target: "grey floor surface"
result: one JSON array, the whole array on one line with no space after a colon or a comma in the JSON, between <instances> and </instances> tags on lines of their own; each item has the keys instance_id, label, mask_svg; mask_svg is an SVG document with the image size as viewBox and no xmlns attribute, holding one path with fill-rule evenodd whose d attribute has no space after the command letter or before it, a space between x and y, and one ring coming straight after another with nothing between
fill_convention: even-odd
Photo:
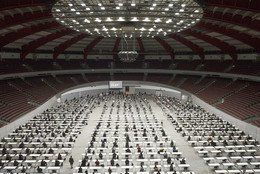
<instances>
[{"instance_id":1,"label":"grey floor surface","mask_svg":"<svg viewBox=\"0 0 260 174\"><path fill-rule=\"evenodd\" d=\"M173 125L172 124L163 113L162 109L154 103L150 98L149 100L154 112L154 114L158 119L163 121L163 125L165 130L167 134L172 140L176 141L176 144L180 151L186 159L188 164L190 164L190 170L195 172L197 174L209 174L213 173L206 165L201 157L199 157L192 147L188 145L188 143L180 134L176 132ZM72 150L71 154L74 159L74 167L79 166L79 162L82 158L82 155L85 151L86 146L87 148L87 143L90 142L91 138L91 134L93 133L93 130L97 124L97 123L102 111L102 104L101 102L101 106L96 107L93 111L89 116L89 118L88 125L83 126L82 132L78 137L76 141ZM68 156L63 165L60 172L62 174L76 173L76 172L75 168L71 169L71 168L68 161L69 157L70 156Z\"/></svg>"}]
</instances>

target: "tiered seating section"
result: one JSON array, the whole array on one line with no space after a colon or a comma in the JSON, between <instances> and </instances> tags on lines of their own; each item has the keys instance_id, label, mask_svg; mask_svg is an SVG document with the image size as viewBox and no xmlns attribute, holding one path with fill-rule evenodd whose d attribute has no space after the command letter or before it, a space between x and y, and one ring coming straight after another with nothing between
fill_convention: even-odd
<instances>
[{"instance_id":1,"label":"tiered seating section","mask_svg":"<svg viewBox=\"0 0 260 174\"><path fill-rule=\"evenodd\" d=\"M58 173L63 165L63 163L73 147L76 139L78 135L81 131L84 125L86 125L88 120L88 109L92 107L94 103L94 97L81 97L83 98L70 100L48 109L43 113L36 116L25 124L20 126L6 137L2 138L0 145L0 173Z\"/></svg>"},{"instance_id":2,"label":"tiered seating section","mask_svg":"<svg viewBox=\"0 0 260 174\"><path fill-rule=\"evenodd\" d=\"M2 121L0 123L0 127L16 119L20 116L35 108L60 91L76 85L86 83L86 82L81 75L69 76L65 75L63 76L57 76L58 82L54 77L48 76L42 78L40 77L36 77L21 79L16 79L10 80L0 81L0 117ZM72 80L71 77L76 79L77 83ZM48 84L44 83L45 80Z\"/></svg>"},{"instance_id":3,"label":"tiered seating section","mask_svg":"<svg viewBox=\"0 0 260 174\"><path fill-rule=\"evenodd\" d=\"M222 110L242 120L246 120L251 117L259 116L260 106L260 102L259 83L255 82L242 81L240 80L233 81L229 79L218 78L206 77L204 78L196 76L176 76L171 85L178 87L194 94L206 102L213 105ZM252 124L259 126L258 120Z\"/></svg>"},{"instance_id":4,"label":"tiered seating section","mask_svg":"<svg viewBox=\"0 0 260 174\"><path fill-rule=\"evenodd\" d=\"M210 114L199 106L190 103L186 104L182 104L179 100L173 98L163 97L156 97L155 100L160 107L165 111L165 114L175 127L175 128L188 142L192 146L193 146L198 155L202 157L207 165L216 173L260 173L260 154L259 150L260 146L258 141L254 139L228 122L213 114Z\"/></svg>"},{"instance_id":5,"label":"tiered seating section","mask_svg":"<svg viewBox=\"0 0 260 174\"><path fill-rule=\"evenodd\" d=\"M104 69L111 68L111 60L94 60L92 59L85 62L87 66L82 66L83 62L82 59L60 60L56 62L59 66L58 67L53 64L53 60L49 59L29 60L22 62L16 59L3 59L0 64L0 74L4 74L24 72L33 71L46 71L63 70L82 69L86 68L95 69ZM199 66L202 64L199 60L187 61L189 60L175 60L174 63L173 69L180 70L203 71L220 72L224 72L238 74L243 74L256 76L260 76L260 60L259 62L248 60L240 60L233 64L233 62L228 60L224 61L210 60L206 60L203 64L203 66ZM172 60L146 60L147 68L152 69L167 69L172 68ZM131 63L123 63L118 60L113 63L115 64L114 68L125 69L139 69L143 68L143 61L138 61ZM31 69L29 70L24 67L23 64L27 64Z\"/></svg>"},{"instance_id":6,"label":"tiered seating section","mask_svg":"<svg viewBox=\"0 0 260 174\"><path fill-rule=\"evenodd\" d=\"M161 124L153 113L153 110L145 96L141 95L130 95L128 96L120 94L110 94L100 97L100 105L103 109L102 113L98 120L97 124L93 131L91 140L88 144L77 167L75 167L75 173L103 173L107 174L110 172L113 174L124 173L132 174L134 173L139 174L162 173L160 174L185 173L195 173L188 170L190 165L186 163L186 160L178 150L173 139L169 137Z\"/></svg>"},{"instance_id":7,"label":"tiered seating section","mask_svg":"<svg viewBox=\"0 0 260 174\"><path fill-rule=\"evenodd\" d=\"M229 79L209 77L191 76L176 75L173 79L173 75L157 74L148 74L146 80L144 74L133 73L133 74L116 73L112 75L103 73L98 74L85 74L85 80L83 76L78 74L74 75L59 75L55 77L52 76L36 77L21 79L16 79L1 81L0 84L0 112L2 123L0 120L0 125L3 125L14 120L23 114L39 105L57 93L70 87L90 82L116 80L132 80L143 81L143 80L165 84L168 84L178 88L183 89L196 95L206 102L238 118L249 122L257 126L260 126L259 120L260 102L260 92L259 83L246 81L237 80L233 81Z\"/></svg>"}]
</instances>

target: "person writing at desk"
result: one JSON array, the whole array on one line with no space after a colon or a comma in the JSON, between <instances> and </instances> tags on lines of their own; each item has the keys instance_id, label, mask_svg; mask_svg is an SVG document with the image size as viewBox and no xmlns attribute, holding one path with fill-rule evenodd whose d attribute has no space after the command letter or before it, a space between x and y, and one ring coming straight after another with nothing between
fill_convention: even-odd
<instances>
[{"instance_id":1,"label":"person writing at desk","mask_svg":"<svg viewBox=\"0 0 260 174\"><path fill-rule=\"evenodd\" d=\"M41 169L39 165L37 168L37 171L38 173L42 173L43 172L42 169L42 167Z\"/></svg>"},{"instance_id":2,"label":"person writing at desk","mask_svg":"<svg viewBox=\"0 0 260 174\"><path fill-rule=\"evenodd\" d=\"M42 160L41 162L41 166L47 166L47 165L46 161Z\"/></svg>"},{"instance_id":3,"label":"person writing at desk","mask_svg":"<svg viewBox=\"0 0 260 174\"><path fill-rule=\"evenodd\" d=\"M99 166L100 163L97 158L95 163L97 167L98 166Z\"/></svg>"},{"instance_id":4,"label":"person writing at desk","mask_svg":"<svg viewBox=\"0 0 260 174\"><path fill-rule=\"evenodd\" d=\"M158 171L158 168L156 164L155 163L154 170L154 171Z\"/></svg>"},{"instance_id":5,"label":"person writing at desk","mask_svg":"<svg viewBox=\"0 0 260 174\"><path fill-rule=\"evenodd\" d=\"M137 149L139 153L140 151L141 153L141 147L138 145Z\"/></svg>"}]
</instances>

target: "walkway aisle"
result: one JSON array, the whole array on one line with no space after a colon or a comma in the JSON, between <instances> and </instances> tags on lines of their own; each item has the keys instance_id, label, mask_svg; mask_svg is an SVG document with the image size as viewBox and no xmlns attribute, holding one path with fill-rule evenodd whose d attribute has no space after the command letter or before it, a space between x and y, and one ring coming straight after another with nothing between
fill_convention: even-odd
<instances>
[{"instance_id":1,"label":"walkway aisle","mask_svg":"<svg viewBox=\"0 0 260 174\"><path fill-rule=\"evenodd\" d=\"M66 160L64 163L60 173L63 174L70 174L74 172L75 172L75 167L79 165L78 162L82 159L82 155L85 151L86 146L87 148L87 143L91 141L91 134L92 134L94 129L97 124L98 120L100 117L102 111L102 107L100 106L98 106L94 109L93 109L91 114L89 114L88 122L88 125L85 125L82 130L81 134L78 135L78 138L77 138L73 148L71 154L68 155ZM69 159L70 155L72 155L74 162L73 169L70 168Z\"/></svg>"},{"instance_id":2,"label":"walkway aisle","mask_svg":"<svg viewBox=\"0 0 260 174\"><path fill-rule=\"evenodd\" d=\"M163 126L166 131L168 136L172 138L169 139L172 139L176 141L176 145L182 153L184 157L186 157L188 165L189 163L190 165L190 170L194 171L197 174L209 174L213 173L204 162L202 158L198 156L194 150L182 136L178 133L177 132L172 124L167 118L168 117L164 116L162 109L154 102L149 98L151 97L146 97L150 99L149 100L151 107L153 108L154 114L158 119L159 121L163 121Z\"/></svg>"}]
</instances>

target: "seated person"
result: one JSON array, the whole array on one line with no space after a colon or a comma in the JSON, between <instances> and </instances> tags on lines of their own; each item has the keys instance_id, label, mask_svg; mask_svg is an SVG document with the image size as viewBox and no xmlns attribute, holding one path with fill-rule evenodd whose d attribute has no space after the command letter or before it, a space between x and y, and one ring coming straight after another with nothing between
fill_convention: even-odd
<instances>
[{"instance_id":1,"label":"seated person","mask_svg":"<svg viewBox=\"0 0 260 174\"><path fill-rule=\"evenodd\" d=\"M13 163L15 165L13 166L18 166L19 164L17 160L15 159Z\"/></svg>"},{"instance_id":2,"label":"seated person","mask_svg":"<svg viewBox=\"0 0 260 174\"><path fill-rule=\"evenodd\" d=\"M99 158L102 159L103 157L103 155L100 151L99 156Z\"/></svg>"},{"instance_id":3,"label":"seated person","mask_svg":"<svg viewBox=\"0 0 260 174\"><path fill-rule=\"evenodd\" d=\"M82 173L83 171L82 167L80 166L78 170L78 173Z\"/></svg>"},{"instance_id":4,"label":"seated person","mask_svg":"<svg viewBox=\"0 0 260 174\"><path fill-rule=\"evenodd\" d=\"M47 166L47 162L43 160L42 159L40 167L41 166Z\"/></svg>"},{"instance_id":5,"label":"seated person","mask_svg":"<svg viewBox=\"0 0 260 174\"><path fill-rule=\"evenodd\" d=\"M87 162L85 158L81 161L81 166L86 166L86 162Z\"/></svg>"},{"instance_id":6,"label":"seated person","mask_svg":"<svg viewBox=\"0 0 260 174\"><path fill-rule=\"evenodd\" d=\"M111 159L110 163L112 167L113 165L114 167L114 159Z\"/></svg>"},{"instance_id":7,"label":"seated person","mask_svg":"<svg viewBox=\"0 0 260 174\"><path fill-rule=\"evenodd\" d=\"M23 156L20 152L19 155L18 160L23 160Z\"/></svg>"},{"instance_id":8,"label":"seated person","mask_svg":"<svg viewBox=\"0 0 260 174\"><path fill-rule=\"evenodd\" d=\"M97 167L98 165L99 167L100 161L99 163L98 158L95 163Z\"/></svg>"},{"instance_id":9,"label":"seated person","mask_svg":"<svg viewBox=\"0 0 260 174\"><path fill-rule=\"evenodd\" d=\"M128 166L130 162L129 159L126 159L125 161L125 165L127 165Z\"/></svg>"},{"instance_id":10,"label":"seated person","mask_svg":"<svg viewBox=\"0 0 260 174\"><path fill-rule=\"evenodd\" d=\"M128 147L126 150L127 153L131 153L131 151Z\"/></svg>"},{"instance_id":11,"label":"seated person","mask_svg":"<svg viewBox=\"0 0 260 174\"><path fill-rule=\"evenodd\" d=\"M21 173L25 173L26 171L26 167L25 169L24 165L21 171Z\"/></svg>"},{"instance_id":12,"label":"seated person","mask_svg":"<svg viewBox=\"0 0 260 174\"><path fill-rule=\"evenodd\" d=\"M145 171L143 166L141 164L140 171L140 172L144 172Z\"/></svg>"},{"instance_id":13,"label":"seated person","mask_svg":"<svg viewBox=\"0 0 260 174\"><path fill-rule=\"evenodd\" d=\"M60 163L58 159L56 159L55 162L55 166L60 166Z\"/></svg>"},{"instance_id":14,"label":"seated person","mask_svg":"<svg viewBox=\"0 0 260 174\"><path fill-rule=\"evenodd\" d=\"M109 166L108 171L108 173L111 174L112 172L112 170Z\"/></svg>"},{"instance_id":15,"label":"seated person","mask_svg":"<svg viewBox=\"0 0 260 174\"><path fill-rule=\"evenodd\" d=\"M6 155L6 159L7 161L11 161L12 157L7 153Z\"/></svg>"},{"instance_id":16,"label":"seated person","mask_svg":"<svg viewBox=\"0 0 260 174\"><path fill-rule=\"evenodd\" d=\"M164 148L162 146L158 152L158 154L164 151Z\"/></svg>"},{"instance_id":17,"label":"seated person","mask_svg":"<svg viewBox=\"0 0 260 174\"><path fill-rule=\"evenodd\" d=\"M167 159L167 164L171 164L171 158L170 155Z\"/></svg>"},{"instance_id":18,"label":"seated person","mask_svg":"<svg viewBox=\"0 0 260 174\"><path fill-rule=\"evenodd\" d=\"M25 151L28 156L31 152L31 150L27 147Z\"/></svg>"},{"instance_id":19,"label":"seated person","mask_svg":"<svg viewBox=\"0 0 260 174\"><path fill-rule=\"evenodd\" d=\"M170 171L174 171L173 163L171 163L170 166Z\"/></svg>"},{"instance_id":20,"label":"seated person","mask_svg":"<svg viewBox=\"0 0 260 174\"><path fill-rule=\"evenodd\" d=\"M164 159L167 159L168 156L166 150L163 156L164 156Z\"/></svg>"},{"instance_id":21,"label":"seated person","mask_svg":"<svg viewBox=\"0 0 260 174\"><path fill-rule=\"evenodd\" d=\"M37 172L40 173L42 173L43 172L41 168L38 166L37 168Z\"/></svg>"},{"instance_id":22,"label":"seated person","mask_svg":"<svg viewBox=\"0 0 260 174\"><path fill-rule=\"evenodd\" d=\"M74 142L73 137L72 139L72 135L71 137L70 135L69 142Z\"/></svg>"},{"instance_id":23,"label":"seated person","mask_svg":"<svg viewBox=\"0 0 260 174\"><path fill-rule=\"evenodd\" d=\"M24 148L24 143L22 141L19 146L19 148Z\"/></svg>"},{"instance_id":24,"label":"seated person","mask_svg":"<svg viewBox=\"0 0 260 174\"><path fill-rule=\"evenodd\" d=\"M186 162L184 158L182 158L182 161L181 159L180 164L185 164Z\"/></svg>"},{"instance_id":25,"label":"seated person","mask_svg":"<svg viewBox=\"0 0 260 174\"><path fill-rule=\"evenodd\" d=\"M55 151L51 148L50 148L48 153L51 154L55 153L53 152Z\"/></svg>"},{"instance_id":26,"label":"seated person","mask_svg":"<svg viewBox=\"0 0 260 174\"><path fill-rule=\"evenodd\" d=\"M141 153L141 147L138 145L137 149L139 153L140 151Z\"/></svg>"},{"instance_id":27,"label":"seated person","mask_svg":"<svg viewBox=\"0 0 260 174\"><path fill-rule=\"evenodd\" d=\"M154 170L154 171L158 171L158 168L156 164L155 163Z\"/></svg>"},{"instance_id":28,"label":"seated person","mask_svg":"<svg viewBox=\"0 0 260 174\"><path fill-rule=\"evenodd\" d=\"M62 157L60 153L58 155L58 159L57 157L58 160L62 160Z\"/></svg>"}]
</instances>

